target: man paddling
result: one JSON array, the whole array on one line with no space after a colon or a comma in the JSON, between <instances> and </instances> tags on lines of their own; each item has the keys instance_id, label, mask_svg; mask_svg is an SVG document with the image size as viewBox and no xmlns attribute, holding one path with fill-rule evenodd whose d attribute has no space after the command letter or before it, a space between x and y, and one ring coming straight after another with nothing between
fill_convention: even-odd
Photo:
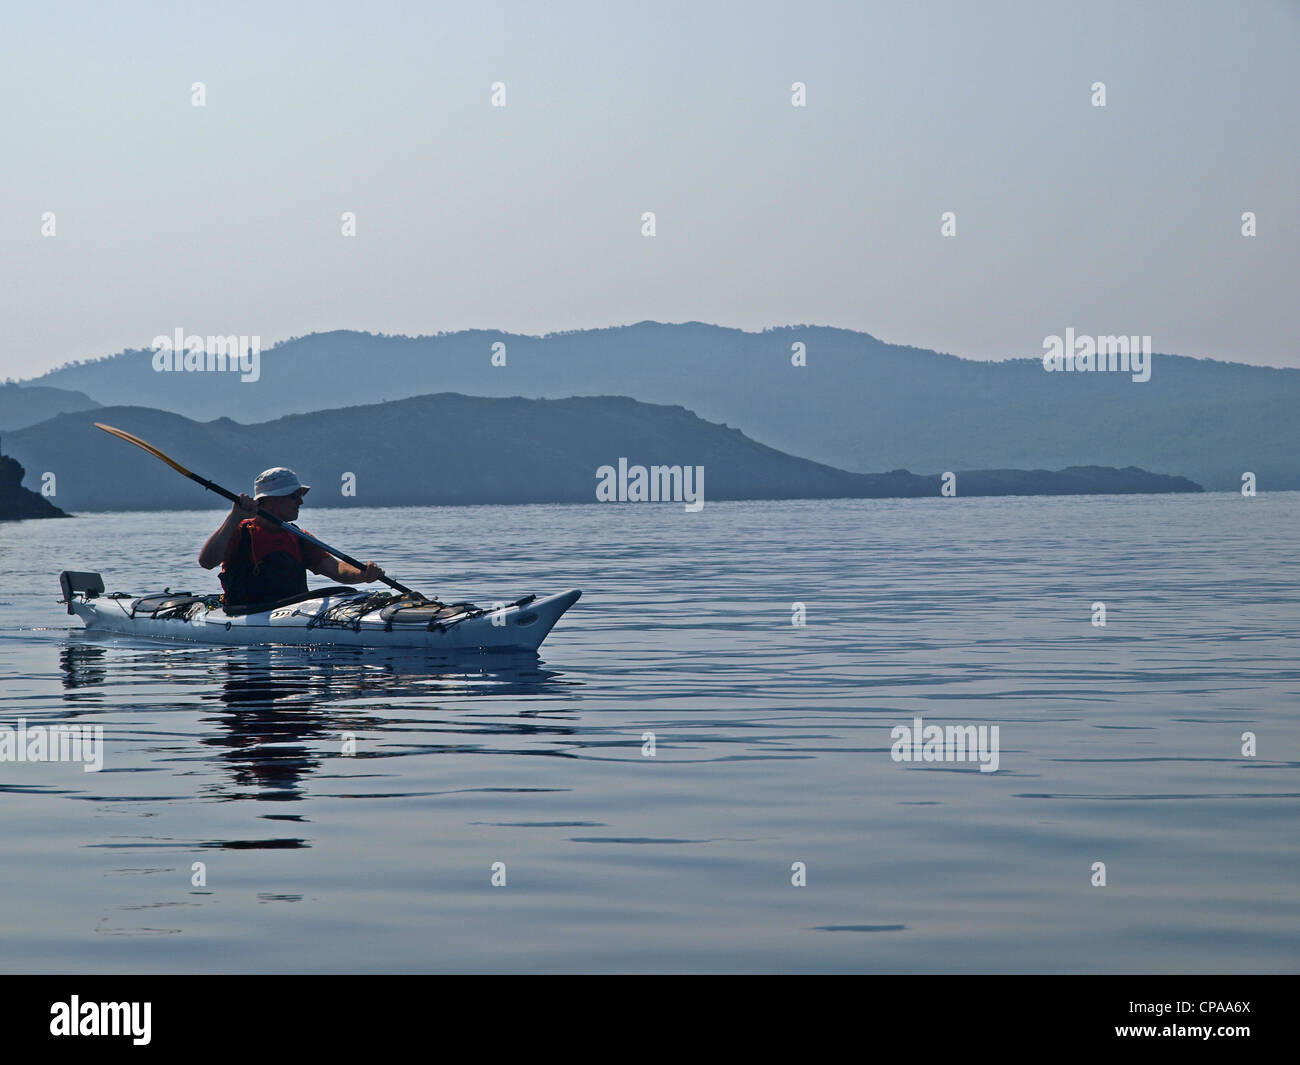
<instances>
[{"instance_id":1,"label":"man paddling","mask_svg":"<svg viewBox=\"0 0 1300 1065\"><path fill-rule=\"evenodd\" d=\"M369 562L363 570L339 559L319 547L256 515L259 506L284 522L294 522L309 486L301 484L294 471L279 466L262 472L254 482L254 498L242 493L222 524L203 545L197 561L206 570L222 565L220 580L224 590L223 601L228 611L281 600L307 592L307 570L345 584L359 584L383 579L383 569Z\"/></svg>"}]
</instances>

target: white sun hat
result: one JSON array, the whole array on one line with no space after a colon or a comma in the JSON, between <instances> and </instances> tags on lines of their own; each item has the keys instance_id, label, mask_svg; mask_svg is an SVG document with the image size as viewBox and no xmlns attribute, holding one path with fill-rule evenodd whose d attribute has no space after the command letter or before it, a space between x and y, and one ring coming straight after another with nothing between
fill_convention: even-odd
<instances>
[{"instance_id":1,"label":"white sun hat","mask_svg":"<svg viewBox=\"0 0 1300 1065\"><path fill-rule=\"evenodd\" d=\"M294 471L283 467L275 467L262 472L254 482L254 498L289 496L301 489L305 495L311 486L302 484Z\"/></svg>"}]
</instances>

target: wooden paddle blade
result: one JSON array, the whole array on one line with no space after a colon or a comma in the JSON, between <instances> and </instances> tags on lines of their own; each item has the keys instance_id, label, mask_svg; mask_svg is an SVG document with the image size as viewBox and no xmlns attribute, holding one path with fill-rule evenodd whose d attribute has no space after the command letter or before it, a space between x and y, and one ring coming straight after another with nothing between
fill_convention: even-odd
<instances>
[{"instance_id":1,"label":"wooden paddle blade","mask_svg":"<svg viewBox=\"0 0 1300 1065\"><path fill-rule=\"evenodd\" d=\"M184 475L194 477L192 473L161 451L140 438L127 432L102 423L94 422L95 427L135 445L150 453Z\"/></svg>"}]
</instances>

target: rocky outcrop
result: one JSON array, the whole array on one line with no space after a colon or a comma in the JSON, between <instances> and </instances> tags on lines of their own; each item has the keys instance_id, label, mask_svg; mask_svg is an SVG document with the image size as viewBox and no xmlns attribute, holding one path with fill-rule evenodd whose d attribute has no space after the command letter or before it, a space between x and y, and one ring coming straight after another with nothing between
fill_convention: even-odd
<instances>
[{"instance_id":1,"label":"rocky outcrop","mask_svg":"<svg viewBox=\"0 0 1300 1065\"><path fill-rule=\"evenodd\" d=\"M21 487L25 470L14 458L0 455L0 520L19 520L33 518L53 518L69 516L38 493Z\"/></svg>"}]
</instances>

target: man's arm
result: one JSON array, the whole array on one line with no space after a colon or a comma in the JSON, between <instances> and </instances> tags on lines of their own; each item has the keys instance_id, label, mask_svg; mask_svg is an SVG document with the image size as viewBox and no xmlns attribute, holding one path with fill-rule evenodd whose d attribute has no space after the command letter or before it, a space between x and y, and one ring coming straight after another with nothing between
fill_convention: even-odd
<instances>
[{"instance_id":1,"label":"man's arm","mask_svg":"<svg viewBox=\"0 0 1300 1065\"><path fill-rule=\"evenodd\" d=\"M372 563L368 563L363 571L325 552L315 567L315 572L344 584L355 584L366 583L378 580L383 576L384 570Z\"/></svg>"},{"instance_id":2,"label":"man's arm","mask_svg":"<svg viewBox=\"0 0 1300 1065\"><path fill-rule=\"evenodd\" d=\"M237 533L240 522L245 519L257 515L257 504L249 495L241 494L222 524L203 545L198 558L199 565L205 569L212 569L222 563L228 545L233 536Z\"/></svg>"}]
</instances>

